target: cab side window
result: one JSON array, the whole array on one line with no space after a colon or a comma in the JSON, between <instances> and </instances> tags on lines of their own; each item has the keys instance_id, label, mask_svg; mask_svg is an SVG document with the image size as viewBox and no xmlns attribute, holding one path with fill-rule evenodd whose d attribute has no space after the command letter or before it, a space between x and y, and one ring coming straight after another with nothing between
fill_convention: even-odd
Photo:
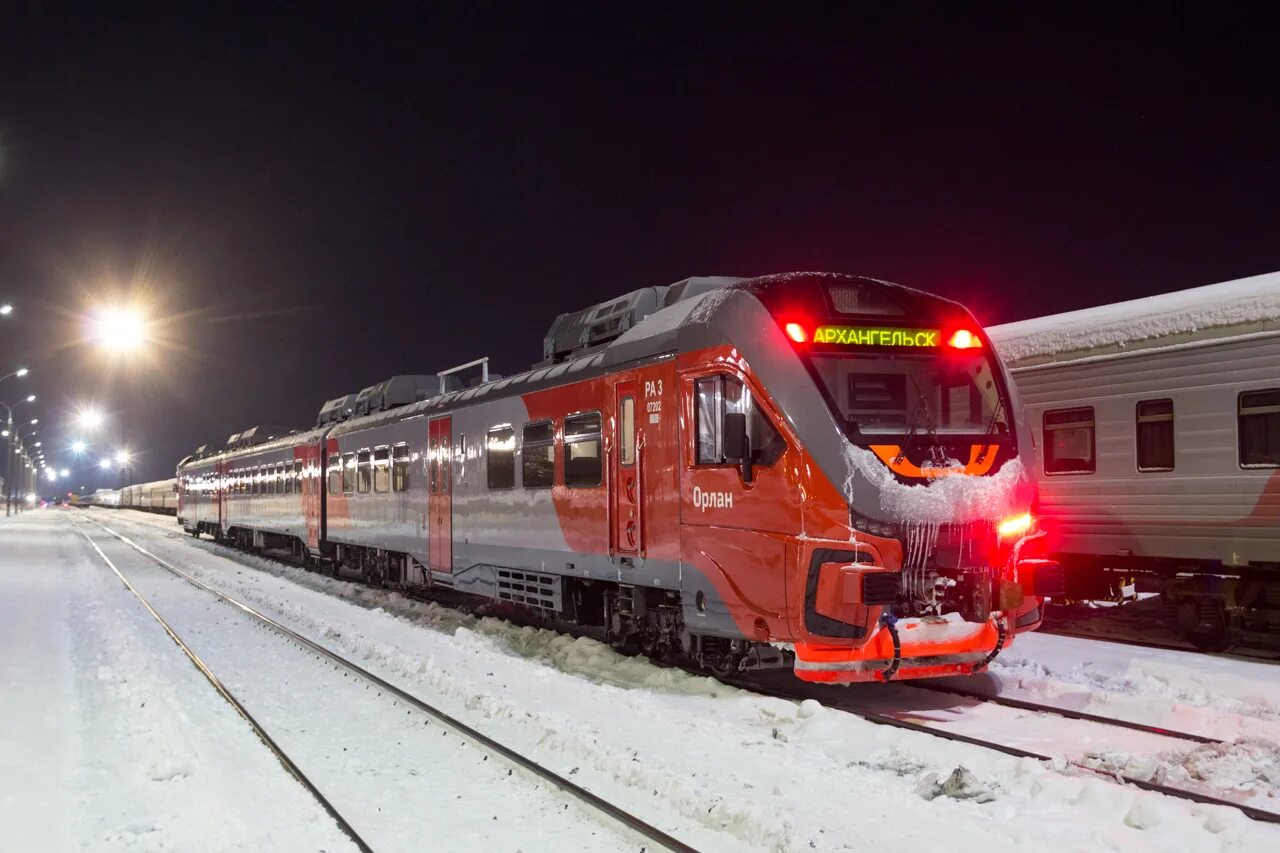
<instances>
[{"instance_id":1,"label":"cab side window","mask_svg":"<svg viewBox=\"0 0 1280 853\"><path fill-rule=\"evenodd\" d=\"M723 422L725 413L740 413L745 415L752 463L766 467L773 465L781 456L786 446L785 441L766 415L754 403L750 388L735 378L725 374L697 380L695 384L695 430L696 436L695 465L724 465L739 458L742 450L724 446Z\"/></svg>"}]
</instances>

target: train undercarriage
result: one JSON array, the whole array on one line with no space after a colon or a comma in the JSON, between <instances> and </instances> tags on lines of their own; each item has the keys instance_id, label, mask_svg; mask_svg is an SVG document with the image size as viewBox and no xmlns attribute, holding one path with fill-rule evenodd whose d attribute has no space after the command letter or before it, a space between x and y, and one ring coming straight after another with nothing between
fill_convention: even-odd
<instances>
[{"instance_id":1,"label":"train undercarriage","mask_svg":"<svg viewBox=\"0 0 1280 853\"><path fill-rule=\"evenodd\" d=\"M1258 564L1246 566L1226 566L1216 563L1138 558L1107 558L1066 555L1062 558L1067 567L1067 601L1100 601L1124 605L1133 604L1144 592L1160 595L1160 617L1185 640L1204 652L1227 652L1262 634L1273 644L1280 635L1280 564Z\"/></svg>"},{"instance_id":2,"label":"train undercarriage","mask_svg":"<svg viewBox=\"0 0 1280 853\"><path fill-rule=\"evenodd\" d=\"M726 678L754 670L791 668L791 654L769 643L687 632L680 592L583 578L564 578L564 608L558 612L517 600L485 598L419 582L427 576L425 568L409 555L378 549L342 544L330 545L327 553L317 558L299 538L243 528L232 528L225 532L205 528L191 533L211 535L215 541L249 553L283 559L307 569L431 599L478 612L493 612L515 622L596 637L624 655L641 655L657 661L691 665L717 677Z\"/></svg>"}]
</instances>

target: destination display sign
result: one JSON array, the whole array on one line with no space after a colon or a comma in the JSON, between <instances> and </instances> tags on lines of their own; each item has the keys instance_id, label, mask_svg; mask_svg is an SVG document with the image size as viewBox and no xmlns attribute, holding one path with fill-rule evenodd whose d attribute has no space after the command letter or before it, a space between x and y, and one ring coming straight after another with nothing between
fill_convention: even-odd
<instances>
[{"instance_id":1,"label":"destination display sign","mask_svg":"<svg viewBox=\"0 0 1280 853\"><path fill-rule=\"evenodd\" d=\"M854 346L874 346L936 348L940 346L941 330L912 328L890 327L825 325L817 328L813 336L814 343L823 344L836 344Z\"/></svg>"}]
</instances>

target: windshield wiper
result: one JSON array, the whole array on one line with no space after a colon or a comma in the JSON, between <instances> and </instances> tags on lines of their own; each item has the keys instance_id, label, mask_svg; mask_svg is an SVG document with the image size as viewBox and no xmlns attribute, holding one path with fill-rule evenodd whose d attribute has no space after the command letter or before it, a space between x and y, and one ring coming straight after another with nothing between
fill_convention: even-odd
<instances>
[{"instance_id":1,"label":"windshield wiper","mask_svg":"<svg viewBox=\"0 0 1280 853\"><path fill-rule=\"evenodd\" d=\"M907 458L907 453L919 428L918 420L922 410L927 418L926 425L930 439L936 445L937 441L936 426L925 394L916 377L911 374L911 381L917 392L917 405L912 412L905 429L904 437L897 457L899 461Z\"/></svg>"}]
</instances>

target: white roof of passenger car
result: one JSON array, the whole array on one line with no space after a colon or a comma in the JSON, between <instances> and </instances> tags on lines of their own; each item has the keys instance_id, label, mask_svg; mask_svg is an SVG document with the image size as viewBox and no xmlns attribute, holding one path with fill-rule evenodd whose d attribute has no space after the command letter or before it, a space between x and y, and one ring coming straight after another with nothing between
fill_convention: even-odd
<instances>
[{"instance_id":1,"label":"white roof of passenger car","mask_svg":"<svg viewBox=\"0 0 1280 853\"><path fill-rule=\"evenodd\" d=\"M1276 272L1128 301L989 327L987 332L1006 363L1011 367L1161 346L1248 333L1280 330L1280 272Z\"/></svg>"}]
</instances>

